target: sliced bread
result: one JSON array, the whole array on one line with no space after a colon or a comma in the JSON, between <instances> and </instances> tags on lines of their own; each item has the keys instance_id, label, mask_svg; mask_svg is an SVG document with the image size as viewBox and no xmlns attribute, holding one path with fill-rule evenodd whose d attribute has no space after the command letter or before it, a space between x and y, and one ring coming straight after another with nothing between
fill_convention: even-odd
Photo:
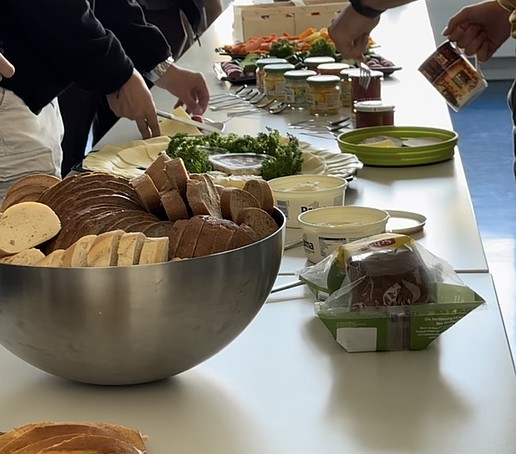
<instances>
[{"instance_id":1,"label":"sliced bread","mask_svg":"<svg viewBox=\"0 0 516 454\"><path fill-rule=\"evenodd\" d=\"M169 180L169 182L172 188L177 188L184 199L186 196L187 183L190 177L188 172L184 164L184 161L180 158L175 158L165 162L165 172Z\"/></svg>"},{"instance_id":2,"label":"sliced bread","mask_svg":"<svg viewBox=\"0 0 516 454\"><path fill-rule=\"evenodd\" d=\"M107 232L98 235L88 253L86 259L87 267L103 267L116 266L117 262L117 253L120 239L125 232L121 230L117 230L113 231Z\"/></svg>"},{"instance_id":3,"label":"sliced bread","mask_svg":"<svg viewBox=\"0 0 516 454\"><path fill-rule=\"evenodd\" d=\"M223 218L232 220L232 221L236 222L240 211L245 208L251 207L260 208L260 204L254 196L245 190L238 188L226 188L221 191L220 202L221 210Z\"/></svg>"},{"instance_id":4,"label":"sliced bread","mask_svg":"<svg viewBox=\"0 0 516 454\"><path fill-rule=\"evenodd\" d=\"M0 256L15 254L24 250L29 249L42 244L57 235L61 228L61 223L59 218L51 208L44 204L37 202L22 202L9 207L5 212L0 215Z\"/></svg>"},{"instance_id":5,"label":"sliced bread","mask_svg":"<svg viewBox=\"0 0 516 454\"><path fill-rule=\"evenodd\" d=\"M139 263L140 265L144 264L148 264L161 263L168 261L169 251L169 237L146 237L144 241L140 256Z\"/></svg>"},{"instance_id":6,"label":"sliced bread","mask_svg":"<svg viewBox=\"0 0 516 454\"><path fill-rule=\"evenodd\" d=\"M90 250L97 238L97 235L85 235L79 239L65 250L65 252L62 257L62 267L83 267L87 266L87 257Z\"/></svg>"},{"instance_id":7,"label":"sliced bread","mask_svg":"<svg viewBox=\"0 0 516 454\"><path fill-rule=\"evenodd\" d=\"M47 267L52 267L57 268L62 266L63 256L65 252L65 249L56 249L44 257L42 260L35 264L36 266Z\"/></svg>"},{"instance_id":8,"label":"sliced bread","mask_svg":"<svg viewBox=\"0 0 516 454\"><path fill-rule=\"evenodd\" d=\"M166 190L171 187L169 180L165 171L165 162L172 160L167 154L163 153L159 155L145 171L145 173L149 175L159 192Z\"/></svg>"},{"instance_id":9,"label":"sliced bread","mask_svg":"<svg viewBox=\"0 0 516 454\"><path fill-rule=\"evenodd\" d=\"M166 215L168 219L173 222L180 219L188 219L190 215L186 204L178 189L172 189L162 193L161 196L161 203L165 211Z\"/></svg>"},{"instance_id":10,"label":"sliced bread","mask_svg":"<svg viewBox=\"0 0 516 454\"><path fill-rule=\"evenodd\" d=\"M192 211L193 215L208 215L221 218L222 216L220 199L218 194L211 181L208 176L207 180L203 178L197 179L190 179L187 184L186 194L186 198ZM211 185L207 182L210 181Z\"/></svg>"},{"instance_id":11,"label":"sliced bread","mask_svg":"<svg viewBox=\"0 0 516 454\"><path fill-rule=\"evenodd\" d=\"M146 236L141 232L129 232L123 234L119 242L117 254L117 266L135 265L139 263L142 249Z\"/></svg>"},{"instance_id":12,"label":"sliced bread","mask_svg":"<svg viewBox=\"0 0 516 454\"><path fill-rule=\"evenodd\" d=\"M160 196L159 192L150 176L145 173L141 175L130 180L131 184L135 189L139 197L141 203L144 208L150 213L155 213L159 209L160 205Z\"/></svg>"},{"instance_id":13,"label":"sliced bread","mask_svg":"<svg viewBox=\"0 0 516 454\"><path fill-rule=\"evenodd\" d=\"M251 179L246 182L243 189L253 195L258 201L261 208L268 213L271 214L273 213L274 205L274 197L271 189L267 181L259 179Z\"/></svg>"},{"instance_id":14,"label":"sliced bread","mask_svg":"<svg viewBox=\"0 0 516 454\"><path fill-rule=\"evenodd\" d=\"M0 212L5 211L8 207L13 205L22 201L38 201L40 196L49 188L61 181L61 179L52 175L42 174L31 174L17 180L9 187L2 204L0 208Z\"/></svg>"},{"instance_id":15,"label":"sliced bread","mask_svg":"<svg viewBox=\"0 0 516 454\"><path fill-rule=\"evenodd\" d=\"M17 265L24 265L33 266L45 258L45 256L41 250L34 248L29 248L31 249L26 249L13 255L7 256L0 258L0 263L12 264Z\"/></svg>"},{"instance_id":16,"label":"sliced bread","mask_svg":"<svg viewBox=\"0 0 516 454\"><path fill-rule=\"evenodd\" d=\"M245 208L240 211L236 221L238 225L244 224L250 227L257 235L257 240L263 239L271 235L278 230L278 226L275 220L266 212L260 208L248 207L250 208Z\"/></svg>"}]
</instances>

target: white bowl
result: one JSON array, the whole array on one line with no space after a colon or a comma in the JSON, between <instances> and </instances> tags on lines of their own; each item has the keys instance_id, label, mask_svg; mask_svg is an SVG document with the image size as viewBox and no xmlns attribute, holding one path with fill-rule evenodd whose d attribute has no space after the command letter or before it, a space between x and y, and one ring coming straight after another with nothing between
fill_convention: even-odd
<instances>
[{"instance_id":1,"label":"white bowl","mask_svg":"<svg viewBox=\"0 0 516 454\"><path fill-rule=\"evenodd\" d=\"M298 220L301 227L305 253L309 261L316 263L330 255L338 246L354 240L385 232L387 222L390 216L388 212L374 208L355 206L337 206L317 209L300 214Z\"/></svg>"},{"instance_id":2,"label":"white bowl","mask_svg":"<svg viewBox=\"0 0 516 454\"><path fill-rule=\"evenodd\" d=\"M347 181L339 177L318 175L293 175L269 180L269 184L272 190L275 200L275 204L283 213L287 219L286 227L301 228L297 217L302 213L322 207L333 206L342 206L344 202L345 191L347 187Z\"/></svg>"}]
</instances>

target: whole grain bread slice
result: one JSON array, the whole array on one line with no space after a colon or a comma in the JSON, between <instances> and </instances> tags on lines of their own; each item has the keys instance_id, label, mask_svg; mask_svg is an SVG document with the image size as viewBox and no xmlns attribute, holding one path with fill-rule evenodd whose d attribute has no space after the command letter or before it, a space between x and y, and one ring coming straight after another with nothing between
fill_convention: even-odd
<instances>
[{"instance_id":1,"label":"whole grain bread slice","mask_svg":"<svg viewBox=\"0 0 516 454\"><path fill-rule=\"evenodd\" d=\"M249 179L244 185L243 189L251 194L256 198L259 203L260 208L272 215L274 208L274 197L271 189L267 181L259 179Z\"/></svg>"},{"instance_id":2,"label":"whole grain bread slice","mask_svg":"<svg viewBox=\"0 0 516 454\"><path fill-rule=\"evenodd\" d=\"M190 178L189 173L184 165L184 161L180 158L175 158L165 162L165 172L169 181L171 188L177 188L184 199L186 197L187 183Z\"/></svg>"},{"instance_id":3,"label":"whole grain bread slice","mask_svg":"<svg viewBox=\"0 0 516 454\"><path fill-rule=\"evenodd\" d=\"M237 223L238 215L242 209L252 207L259 208L260 204L254 196L248 192L242 189L234 187L228 187L221 191L220 199L220 203L222 215L225 219L229 219Z\"/></svg>"},{"instance_id":4,"label":"whole grain bread slice","mask_svg":"<svg viewBox=\"0 0 516 454\"><path fill-rule=\"evenodd\" d=\"M275 220L266 212L260 208L250 207L241 210L237 218L237 224L244 224L250 227L257 235L257 239L260 240L270 236L278 230L278 226Z\"/></svg>"},{"instance_id":5,"label":"whole grain bread slice","mask_svg":"<svg viewBox=\"0 0 516 454\"><path fill-rule=\"evenodd\" d=\"M187 184L186 194L186 198L192 211L193 215L209 215L222 218L221 205L218 194L215 188L211 188L205 179L190 179Z\"/></svg>"},{"instance_id":6,"label":"whole grain bread slice","mask_svg":"<svg viewBox=\"0 0 516 454\"><path fill-rule=\"evenodd\" d=\"M173 222L180 219L190 219L190 214L187 205L185 202L178 189L169 189L171 190L161 193L161 203L167 216L168 220Z\"/></svg>"},{"instance_id":7,"label":"whole grain bread slice","mask_svg":"<svg viewBox=\"0 0 516 454\"><path fill-rule=\"evenodd\" d=\"M151 178L148 174L145 173L141 175L130 180L131 184L135 189L139 197L140 202L142 205L148 212L153 213L157 212L160 206L160 195L159 191Z\"/></svg>"},{"instance_id":8,"label":"whole grain bread slice","mask_svg":"<svg viewBox=\"0 0 516 454\"><path fill-rule=\"evenodd\" d=\"M202 228L205 222L205 218L202 216L194 216L187 221L188 223L183 233L178 246L175 252L175 257L182 258L192 258L197 245Z\"/></svg>"}]
</instances>

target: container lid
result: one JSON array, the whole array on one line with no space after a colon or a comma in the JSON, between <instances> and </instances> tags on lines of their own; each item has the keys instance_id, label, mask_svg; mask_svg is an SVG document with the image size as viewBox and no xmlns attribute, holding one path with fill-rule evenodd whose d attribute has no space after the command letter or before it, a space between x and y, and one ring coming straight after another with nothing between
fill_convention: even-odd
<instances>
[{"instance_id":1,"label":"container lid","mask_svg":"<svg viewBox=\"0 0 516 454\"><path fill-rule=\"evenodd\" d=\"M320 64L327 63L331 63L335 62L335 58L330 56L317 56L313 57L308 57L303 60L303 63L308 66L317 66Z\"/></svg>"},{"instance_id":2,"label":"container lid","mask_svg":"<svg viewBox=\"0 0 516 454\"><path fill-rule=\"evenodd\" d=\"M332 85L340 83L340 77L335 75L314 75L316 76L311 76L307 78L307 80L309 84L320 85Z\"/></svg>"},{"instance_id":3,"label":"container lid","mask_svg":"<svg viewBox=\"0 0 516 454\"><path fill-rule=\"evenodd\" d=\"M389 213L390 217L386 227L386 230L393 233L410 234L423 230L424 226L426 223L426 217L420 214L408 211L392 210L385 210Z\"/></svg>"},{"instance_id":4,"label":"container lid","mask_svg":"<svg viewBox=\"0 0 516 454\"><path fill-rule=\"evenodd\" d=\"M269 64L263 67L264 71L267 73L284 73L287 71L295 69L295 66L289 63L282 63L278 64Z\"/></svg>"},{"instance_id":5,"label":"container lid","mask_svg":"<svg viewBox=\"0 0 516 454\"><path fill-rule=\"evenodd\" d=\"M391 104L386 104L382 102L384 101L378 100L368 100L364 101L359 101L355 103L355 107L356 111L365 112L385 112L394 110L395 106Z\"/></svg>"},{"instance_id":6,"label":"container lid","mask_svg":"<svg viewBox=\"0 0 516 454\"><path fill-rule=\"evenodd\" d=\"M255 63L258 67L262 67L269 64L278 64L287 63L289 62L285 59L281 58L274 58L270 57L272 58L261 58L255 61Z\"/></svg>"},{"instance_id":7,"label":"container lid","mask_svg":"<svg viewBox=\"0 0 516 454\"><path fill-rule=\"evenodd\" d=\"M345 69L347 69L351 68L351 65L344 63L333 62L331 63L324 63L320 64L317 66L317 70L322 73L322 72L326 72L337 73Z\"/></svg>"},{"instance_id":8,"label":"container lid","mask_svg":"<svg viewBox=\"0 0 516 454\"><path fill-rule=\"evenodd\" d=\"M305 70L302 69L298 70L289 70L284 74L286 79L304 80L308 77L317 75L316 71L310 70Z\"/></svg>"}]
</instances>

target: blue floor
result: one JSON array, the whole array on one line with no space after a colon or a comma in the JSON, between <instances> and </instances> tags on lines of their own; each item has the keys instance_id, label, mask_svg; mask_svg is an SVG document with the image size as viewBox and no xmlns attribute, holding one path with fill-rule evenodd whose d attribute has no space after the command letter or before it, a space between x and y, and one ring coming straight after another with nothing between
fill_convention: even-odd
<instances>
[{"instance_id":1,"label":"blue floor","mask_svg":"<svg viewBox=\"0 0 516 454\"><path fill-rule=\"evenodd\" d=\"M483 240L490 269L494 279L505 325L514 358L516 358L516 184L513 169L514 156L512 138L512 127L510 113L506 100L511 81L491 81L486 91L478 98L458 113L451 111L452 122L455 130L459 135L459 146L480 231Z\"/></svg>"}]
</instances>

